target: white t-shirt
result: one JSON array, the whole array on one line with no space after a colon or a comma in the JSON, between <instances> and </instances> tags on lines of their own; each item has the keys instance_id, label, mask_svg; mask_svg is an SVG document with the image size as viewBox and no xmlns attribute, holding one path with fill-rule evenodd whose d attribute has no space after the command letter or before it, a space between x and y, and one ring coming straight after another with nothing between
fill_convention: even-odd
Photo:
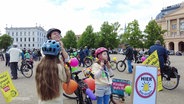
<instances>
[{"instance_id":1,"label":"white t-shirt","mask_svg":"<svg viewBox=\"0 0 184 104\"><path fill-rule=\"evenodd\" d=\"M10 55L10 62L18 62L20 57L20 55L22 52L23 51L17 48L12 48L10 49L9 49L7 53L11 54Z\"/></svg>"}]
</instances>

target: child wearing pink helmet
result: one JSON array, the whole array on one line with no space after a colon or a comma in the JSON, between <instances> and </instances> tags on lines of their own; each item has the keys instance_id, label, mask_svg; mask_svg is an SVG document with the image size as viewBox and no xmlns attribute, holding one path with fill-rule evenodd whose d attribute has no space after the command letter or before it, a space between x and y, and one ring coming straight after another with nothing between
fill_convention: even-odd
<instances>
[{"instance_id":1,"label":"child wearing pink helmet","mask_svg":"<svg viewBox=\"0 0 184 104\"><path fill-rule=\"evenodd\" d=\"M97 98L97 104L109 104L109 101L111 92L111 88L112 80L110 76L114 75L113 74L110 64L108 60L108 50L106 48L102 47L98 48L95 52L95 55L97 59L97 62L92 65L92 70L94 74L95 82L95 94Z\"/></svg>"}]
</instances>

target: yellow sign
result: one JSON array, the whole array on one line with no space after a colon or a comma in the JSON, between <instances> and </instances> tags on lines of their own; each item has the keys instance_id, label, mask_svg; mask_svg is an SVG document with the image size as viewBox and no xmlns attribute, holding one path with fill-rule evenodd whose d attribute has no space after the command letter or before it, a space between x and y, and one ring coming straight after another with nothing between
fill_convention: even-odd
<instances>
[{"instance_id":1,"label":"yellow sign","mask_svg":"<svg viewBox=\"0 0 184 104\"><path fill-rule=\"evenodd\" d=\"M146 65L153 65L157 67L158 67L158 75L157 88L158 91L163 90L161 76L160 69L159 60L157 52L157 50L155 51L141 64Z\"/></svg>"},{"instance_id":2,"label":"yellow sign","mask_svg":"<svg viewBox=\"0 0 184 104\"><path fill-rule=\"evenodd\" d=\"M18 92L15 88L13 84L9 74L8 71L6 71L0 74L0 89L6 101L7 102L11 102L13 97L14 97L18 96Z\"/></svg>"}]
</instances>

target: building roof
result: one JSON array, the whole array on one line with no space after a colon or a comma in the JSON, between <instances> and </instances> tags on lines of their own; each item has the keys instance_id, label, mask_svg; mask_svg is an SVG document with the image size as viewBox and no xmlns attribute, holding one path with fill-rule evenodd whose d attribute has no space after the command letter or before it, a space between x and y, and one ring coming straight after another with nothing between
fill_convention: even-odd
<instances>
[{"instance_id":1,"label":"building roof","mask_svg":"<svg viewBox=\"0 0 184 104\"><path fill-rule=\"evenodd\" d=\"M180 8L182 3L179 4L168 6L167 7L162 9L160 13L156 16L156 20L162 19L165 15L172 13L174 11L175 11Z\"/></svg>"},{"instance_id":2,"label":"building roof","mask_svg":"<svg viewBox=\"0 0 184 104\"><path fill-rule=\"evenodd\" d=\"M6 27L5 29L8 30L12 30L12 29L17 30L24 29L22 30L27 29L38 29L42 31L47 31L42 28L44 27L38 26L35 27L8 27L10 28Z\"/></svg>"}]
</instances>

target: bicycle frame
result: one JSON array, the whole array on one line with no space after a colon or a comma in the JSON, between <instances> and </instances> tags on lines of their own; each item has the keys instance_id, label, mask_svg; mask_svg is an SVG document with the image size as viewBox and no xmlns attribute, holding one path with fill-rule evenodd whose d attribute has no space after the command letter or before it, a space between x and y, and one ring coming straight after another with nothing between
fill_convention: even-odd
<instances>
[{"instance_id":1,"label":"bicycle frame","mask_svg":"<svg viewBox=\"0 0 184 104\"><path fill-rule=\"evenodd\" d=\"M76 71L78 72L73 72L72 74L72 78L77 82L79 86L75 92L75 93L77 97L77 104L84 104L85 101L87 104L89 103L90 104L91 103L92 104L91 101L91 100L87 94L86 95L86 90L88 87L88 86L84 81L86 78L87 80L87 77L82 79L79 78L78 74L82 72L83 71ZM84 94L85 97L83 97Z\"/></svg>"}]
</instances>

